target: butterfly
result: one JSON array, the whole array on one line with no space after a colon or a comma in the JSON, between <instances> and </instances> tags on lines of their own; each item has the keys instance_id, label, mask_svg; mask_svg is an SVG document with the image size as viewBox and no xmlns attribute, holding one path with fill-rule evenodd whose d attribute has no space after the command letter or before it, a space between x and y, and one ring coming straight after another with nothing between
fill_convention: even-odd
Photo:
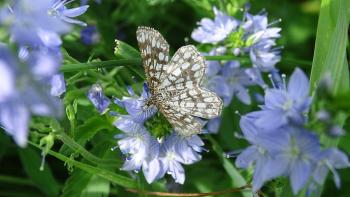
<instances>
[{"instance_id":1,"label":"butterfly","mask_svg":"<svg viewBox=\"0 0 350 197\"><path fill-rule=\"evenodd\" d=\"M193 45L189 45L179 48L169 62L169 45L160 33L152 28L140 26L137 30L136 34L139 47L146 76L146 80L151 96L146 103L146 106L154 105L167 119L177 133L183 136L190 136L199 133L203 126L203 121L198 118L210 119L217 117L221 114L223 103L221 99L214 93L200 86L203 80L206 67L205 60Z\"/></svg>"}]
</instances>

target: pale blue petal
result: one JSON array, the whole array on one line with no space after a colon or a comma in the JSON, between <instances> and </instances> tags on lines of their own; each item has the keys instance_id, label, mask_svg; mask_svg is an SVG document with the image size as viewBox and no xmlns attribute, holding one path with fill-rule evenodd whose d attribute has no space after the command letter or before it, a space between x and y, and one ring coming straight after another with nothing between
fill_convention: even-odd
<instances>
[{"instance_id":1,"label":"pale blue petal","mask_svg":"<svg viewBox=\"0 0 350 197\"><path fill-rule=\"evenodd\" d=\"M90 6L87 5L79 7L76 8L66 9L62 11L62 14L68 17L76 17L81 15L85 13L89 7Z\"/></svg>"},{"instance_id":2,"label":"pale blue petal","mask_svg":"<svg viewBox=\"0 0 350 197\"><path fill-rule=\"evenodd\" d=\"M259 152L257 147L255 146L250 146L241 152L238 156L235 162L235 165L240 168L247 168L255 162L259 157Z\"/></svg>"},{"instance_id":3,"label":"pale blue petal","mask_svg":"<svg viewBox=\"0 0 350 197\"><path fill-rule=\"evenodd\" d=\"M58 74L54 75L51 79L51 91L50 91L52 96L59 96L63 94L66 90L66 86L63 74Z\"/></svg>"},{"instance_id":4,"label":"pale blue petal","mask_svg":"<svg viewBox=\"0 0 350 197\"><path fill-rule=\"evenodd\" d=\"M292 168L290 174L290 180L292 188L293 193L296 195L306 184L310 177L312 168L312 164L307 161L297 161L293 163Z\"/></svg>"},{"instance_id":5,"label":"pale blue petal","mask_svg":"<svg viewBox=\"0 0 350 197\"><path fill-rule=\"evenodd\" d=\"M23 104L25 103L20 102L12 101L14 102L7 103L3 105L0 105L0 123L7 133L11 135L17 144L21 147L25 147L27 143L27 140L30 115L29 111L25 105Z\"/></svg>"},{"instance_id":6,"label":"pale blue petal","mask_svg":"<svg viewBox=\"0 0 350 197\"><path fill-rule=\"evenodd\" d=\"M308 78L304 73L303 71L298 68L296 68L290 78L288 84L288 93L294 100L298 100L303 99L307 97L309 93L309 82Z\"/></svg>"}]
</instances>

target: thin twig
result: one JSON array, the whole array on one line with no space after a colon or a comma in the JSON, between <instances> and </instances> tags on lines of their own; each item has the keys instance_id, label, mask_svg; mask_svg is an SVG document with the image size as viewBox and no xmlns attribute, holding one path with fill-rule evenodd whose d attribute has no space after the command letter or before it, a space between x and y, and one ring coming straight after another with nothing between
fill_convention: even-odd
<instances>
[{"instance_id":1,"label":"thin twig","mask_svg":"<svg viewBox=\"0 0 350 197\"><path fill-rule=\"evenodd\" d=\"M180 193L162 192L143 191L141 190L128 188L126 191L134 193L149 195L158 196L169 196L182 197L187 196L185 197L190 197L209 196L216 196L228 193L240 192L240 191L251 188L251 185L249 184L241 187L229 189L224 190L215 192L199 193Z\"/></svg>"}]
</instances>

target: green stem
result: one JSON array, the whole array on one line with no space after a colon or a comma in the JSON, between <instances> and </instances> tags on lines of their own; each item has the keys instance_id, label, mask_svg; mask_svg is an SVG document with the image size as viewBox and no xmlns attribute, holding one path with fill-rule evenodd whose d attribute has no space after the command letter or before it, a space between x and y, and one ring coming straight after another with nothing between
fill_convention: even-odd
<instances>
[{"instance_id":1,"label":"green stem","mask_svg":"<svg viewBox=\"0 0 350 197\"><path fill-rule=\"evenodd\" d=\"M34 186L34 183L30 180L23 177L16 177L4 175L0 175L0 182L8 183L13 184L23 185Z\"/></svg>"},{"instance_id":2,"label":"green stem","mask_svg":"<svg viewBox=\"0 0 350 197\"><path fill-rule=\"evenodd\" d=\"M221 56L204 56L206 60L210 61L214 61L229 60L236 60L242 62L250 62L250 58L246 57L239 57L231 55L223 55Z\"/></svg>"},{"instance_id":3,"label":"green stem","mask_svg":"<svg viewBox=\"0 0 350 197\"><path fill-rule=\"evenodd\" d=\"M229 60L236 60L241 62L242 63L248 63L251 61L249 57L238 57L231 55L225 55L221 56L205 56L205 59L208 60L212 61ZM312 62L307 60L300 60L292 58L282 57L281 62L282 63L284 63L293 65L297 66L295 65L311 66Z\"/></svg>"},{"instance_id":4,"label":"green stem","mask_svg":"<svg viewBox=\"0 0 350 197\"><path fill-rule=\"evenodd\" d=\"M141 59L135 58L133 59L125 59L113 60L97 62L84 63L68 64L63 65L60 69L61 72L74 72L88 69L105 68L111 68L119 66L127 66L125 65L132 66L137 66L141 65Z\"/></svg>"},{"instance_id":5,"label":"green stem","mask_svg":"<svg viewBox=\"0 0 350 197\"><path fill-rule=\"evenodd\" d=\"M80 169L84 171L92 174L97 175L110 181L119 185L129 188L136 188L137 185L135 181L130 178L124 176L111 171L100 168L83 163L67 157L61 154L51 150L50 151L49 149L48 154L53 156L58 159L64 162L68 162ZM28 143L33 146L41 150L40 146L34 143L29 141Z\"/></svg>"},{"instance_id":6,"label":"green stem","mask_svg":"<svg viewBox=\"0 0 350 197\"><path fill-rule=\"evenodd\" d=\"M97 62L84 63L70 64L66 64L61 67L60 71L63 72L73 72L90 69L103 68L111 68L121 66L125 66L133 71L141 77L145 77L144 76L139 70L140 67L138 68L134 66L140 66L142 61L141 59L137 58L133 58L131 59L125 59L113 60ZM238 57L231 55L224 55L222 56L205 56L205 59L210 61L231 60L235 60L239 61L243 63L249 63L251 58L247 57ZM311 65L311 62L306 60L300 60L289 58L282 58L281 62L283 63L295 65Z\"/></svg>"},{"instance_id":7,"label":"green stem","mask_svg":"<svg viewBox=\"0 0 350 197\"><path fill-rule=\"evenodd\" d=\"M56 137L73 150L79 153L87 160L91 162L102 166L106 166L119 167L121 166L121 162L117 160L111 160L103 159L99 158L92 154L79 144L77 143L71 138L63 132L58 132L56 135Z\"/></svg>"}]
</instances>

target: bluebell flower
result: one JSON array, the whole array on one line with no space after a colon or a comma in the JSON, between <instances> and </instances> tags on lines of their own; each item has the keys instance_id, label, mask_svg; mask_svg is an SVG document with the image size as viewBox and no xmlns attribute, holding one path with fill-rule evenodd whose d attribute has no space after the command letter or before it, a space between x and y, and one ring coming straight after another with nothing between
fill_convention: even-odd
<instances>
[{"instance_id":1,"label":"bluebell flower","mask_svg":"<svg viewBox=\"0 0 350 197\"><path fill-rule=\"evenodd\" d=\"M157 108L154 105L147 107L144 105L151 96L151 94L146 83L144 83L143 87L143 91L140 97L137 97L134 92L130 88L129 91L131 97L123 97L122 100L116 99L118 103L122 104L123 108L124 106L129 115L133 117L135 122L143 123L144 122L151 117L157 112Z\"/></svg>"},{"instance_id":2,"label":"bluebell flower","mask_svg":"<svg viewBox=\"0 0 350 197\"><path fill-rule=\"evenodd\" d=\"M263 138L263 143L275 160L275 167L270 170L279 171L281 175L289 176L290 181L293 193L296 194L303 188L310 179L314 168L317 163L320 159L319 155L321 152L319 140L316 135L306 130L301 128L291 127L286 127L284 132L280 132L282 135L276 135L269 138Z\"/></svg>"},{"instance_id":3,"label":"bluebell flower","mask_svg":"<svg viewBox=\"0 0 350 197\"><path fill-rule=\"evenodd\" d=\"M196 41L202 43L215 43L219 42L223 40L234 30L238 27L239 23L233 18L229 16L218 10L214 7L213 10L215 15L215 19L214 20L207 18L203 18L199 23L199 27L193 31L191 37Z\"/></svg>"},{"instance_id":4,"label":"bluebell flower","mask_svg":"<svg viewBox=\"0 0 350 197\"><path fill-rule=\"evenodd\" d=\"M254 112L242 117L240 122L240 126L245 137L252 145L245 149L236 159L236 166L243 168L247 168L252 165L254 165L253 190L256 191L261 188L265 182L279 176L287 176L289 177L293 192L295 194L303 188L310 179L313 171L313 168L320 159L320 155L321 151L319 141L316 135L300 127L283 127L273 130L265 130L256 126L254 123L258 116L260 115L255 112Z\"/></svg>"},{"instance_id":5,"label":"bluebell flower","mask_svg":"<svg viewBox=\"0 0 350 197\"><path fill-rule=\"evenodd\" d=\"M2 59L0 61L0 77L2 80L2 84L0 87L0 102L2 102L8 99L8 97L14 93L15 89L15 73L12 67L11 66L12 63L8 63L6 60Z\"/></svg>"},{"instance_id":6,"label":"bluebell flower","mask_svg":"<svg viewBox=\"0 0 350 197\"><path fill-rule=\"evenodd\" d=\"M48 91L48 84L45 80L46 78L36 72L32 72L25 67L21 66L19 61L13 56L6 46L0 45L0 68L5 72L1 72L2 77L7 80L5 84L2 88L4 91L0 96L0 123L6 132L11 135L19 146L26 146L28 131L28 126L31 115L36 115L51 116L60 115L62 111L60 103L58 99L52 97ZM41 59L36 61L37 64L42 64Z\"/></svg>"},{"instance_id":7,"label":"bluebell flower","mask_svg":"<svg viewBox=\"0 0 350 197\"><path fill-rule=\"evenodd\" d=\"M207 77L206 86L211 90L218 94L218 96L223 97L224 105L227 106L231 103L233 96L236 96L239 100L245 104L251 104L251 99L248 92L246 88L248 86L254 85L261 81L262 81L261 76L257 74L253 76L252 72L242 68L240 68L240 63L237 61L230 61L226 63L219 71L211 65L208 68L214 71L207 71ZM212 72L215 71L216 75ZM217 67L221 65L215 65Z\"/></svg>"},{"instance_id":8,"label":"bluebell flower","mask_svg":"<svg viewBox=\"0 0 350 197\"><path fill-rule=\"evenodd\" d=\"M217 134L219 130L221 122L221 117L219 117L212 119L208 120L206 125L205 128L206 129L203 129L202 133L208 133Z\"/></svg>"},{"instance_id":9,"label":"bluebell flower","mask_svg":"<svg viewBox=\"0 0 350 197\"><path fill-rule=\"evenodd\" d=\"M182 164L189 165L201 160L201 156L200 154L203 149L204 142L196 135L188 137L179 136L176 132L172 131L171 134L156 138L148 131L144 125L145 121L154 116L158 109L152 106L146 107L145 102L149 99L151 95L146 84L144 84L142 95L138 97L131 88L127 88L131 97L125 97L122 99L116 99L115 102L121 107L125 108L128 114L126 115L117 115L117 118L114 123L115 126L123 132L117 135L118 141L118 146L123 154L127 156L126 160L121 170L132 171L142 171L148 183L151 183L165 176L165 174L170 174L177 183L184 183L185 177L185 173Z\"/></svg>"},{"instance_id":10,"label":"bluebell flower","mask_svg":"<svg viewBox=\"0 0 350 197\"><path fill-rule=\"evenodd\" d=\"M59 48L55 48L37 47L33 48L25 47L21 47L19 52L19 56L20 60L28 66L32 74L36 77L42 79L48 79L57 74L63 58L59 50Z\"/></svg>"},{"instance_id":11,"label":"bluebell flower","mask_svg":"<svg viewBox=\"0 0 350 197\"><path fill-rule=\"evenodd\" d=\"M122 138L118 141L118 145L123 154L129 155L122 168L124 170L130 171L131 170L135 170L139 171L144 163L152 160L158 155L159 149L159 144L156 139L153 138L143 125L135 123L130 116L122 116L113 123L116 127L124 132L123 134L118 136L118 138Z\"/></svg>"},{"instance_id":12,"label":"bluebell flower","mask_svg":"<svg viewBox=\"0 0 350 197\"><path fill-rule=\"evenodd\" d=\"M313 173L313 179L319 186L323 185L329 171L333 172L333 177L335 184L337 188L340 188L340 178L336 170L337 169L341 169L350 167L350 163L348 158L346 154L343 152L335 148L330 148L323 151L319 154L320 159L317 164L316 168Z\"/></svg>"},{"instance_id":13,"label":"bluebell flower","mask_svg":"<svg viewBox=\"0 0 350 197\"><path fill-rule=\"evenodd\" d=\"M98 43L100 39L100 36L97 30L97 27L95 26L88 26L84 28L83 28L80 33L82 42L86 45L90 45Z\"/></svg>"},{"instance_id":14,"label":"bluebell flower","mask_svg":"<svg viewBox=\"0 0 350 197\"><path fill-rule=\"evenodd\" d=\"M202 159L200 153L204 144L202 140L196 135L189 137L178 136L174 131L170 136L165 136L163 140L158 140L153 137L142 124L135 122L132 116L128 115L121 115L113 124L124 133L117 135L118 140L118 146L123 154L127 155L127 158L121 170L132 171L142 171L148 183L150 183L161 178L166 174L170 174L174 178L176 182L183 184L185 179L184 169L183 169L182 164L192 164Z\"/></svg>"},{"instance_id":15,"label":"bluebell flower","mask_svg":"<svg viewBox=\"0 0 350 197\"><path fill-rule=\"evenodd\" d=\"M261 70L262 71L267 72L273 70L275 65L279 62L281 58L279 49L272 49L273 46L275 46L275 41L269 39L265 39L253 45L248 48L251 61L252 61L253 67L255 67Z\"/></svg>"},{"instance_id":16,"label":"bluebell flower","mask_svg":"<svg viewBox=\"0 0 350 197\"><path fill-rule=\"evenodd\" d=\"M249 13L246 13L245 16L245 20L243 24L242 23L242 27L248 35L249 34L255 33L257 32L266 29L268 25L268 19L266 14L265 13L261 14L253 15Z\"/></svg>"},{"instance_id":17,"label":"bluebell flower","mask_svg":"<svg viewBox=\"0 0 350 197\"><path fill-rule=\"evenodd\" d=\"M51 8L52 2L45 0L38 0L34 6L32 0L17 0L12 2L10 6L10 11L8 7L2 8L1 12L3 13L0 22L2 25L9 26L10 31L12 40L21 45L35 46L42 45L52 47L52 46L56 47L61 44L60 34L67 33L70 29L69 25L58 18L52 17L47 13Z\"/></svg>"},{"instance_id":18,"label":"bluebell flower","mask_svg":"<svg viewBox=\"0 0 350 197\"><path fill-rule=\"evenodd\" d=\"M104 95L102 87L98 84L94 84L90 89L88 93L88 97L91 102L92 102L95 107L101 114L105 112L110 104L110 100Z\"/></svg>"},{"instance_id":19,"label":"bluebell flower","mask_svg":"<svg viewBox=\"0 0 350 197\"><path fill-rule=\"evenodd\" d=\"M309 92L309 82L307 77L301 70L297 68L293 73L290 79L286 88L278 89L274 88L265 90L265 104L261 106L262 110L258 112L260 115L255 122L256 125L262 128L267 129L274 129L279 127L285 125L291 121L295 124L303 124L306 119L305 114L308 110L312 99L308 96Z\"/></svg>"},{"instance_id":20,"label":"bluebell flower","mask_svg":"<svg viewBox=\"0 0 350 197\"><path fill-rule=\"evenodd\" d=\"M246 21L242 24L242 28L244 29L246 41L247 49L245 50L249 51L249 54L254 67L256 67L263 71L270 71L274 69L274 65L280 61L280 52L278 48L273 48L276 44L275 39L279 38L280 34L281 28L275 27L269 27L273 24L268 24L267 14L250 15L248 12L245 16Z\"/></svg>"},{"instance_id":21,"label":"bluebell flower","mask_svg":"<svg viewBox=\"0 0 350 197\"><path fill-rule=\"evenodd\" d=\"M66 90L66 86L63 74L58 74L54 75L51 79L51 95L56 96L61 96Z\"/></svg>"},{"instance_id":22,"label":"bluebell flower","mask_svg":"<svg viewBox=\"0 0 350 197\"><path fill-rule=\"evenodd\" d=\"M52 0L52 4L51 9L48 10L49 15L52 16L56 17L68 23L77 24L82 26L86 26L86 23L83 22L75 19L73 18L83 14L86 12L89 6L88 5L84 5L79 7L69 9L65 6L68 4L74 1L75 0Z\"/></svg>"},{"instance_id":23,"label":"bluebell flower","mask_svg":"<svg viewBox=\"0 0 350 197\"><path fill-rule=\"evenodd\" d=\"M282 134L274 131L265 131L255 126L254 122L257 117L256 113L252 112L242 117L240 121L240 126L245 137L252 145L248 147L239 154L235 162L237 167L242 168L247 168L254 165L255 167L253 177L253 191L260 189L265 182L274 178L278 176L282 173L285 168L280 166L276 166L276 163L274 159L269 153L263 139L267 139L274 138Z\"/></svg>"},{"instance_id":24,"label":"bluebell flower","mask_svg":"<svg viewBox=\"0 0 350 197\"><path fill-rule=\"evenodd\" d=\"M175 149L175 144L172 140L168 139L166 139L162 145L160 151L160 160L162 167L160 174L164 176L165 172L166 173L172 176L176 183L178 183L183 184L185 180L185 173L184 169L181 164L182 163L184 162L183 158L181 157Z\"/></svg>"}]
</instances>

